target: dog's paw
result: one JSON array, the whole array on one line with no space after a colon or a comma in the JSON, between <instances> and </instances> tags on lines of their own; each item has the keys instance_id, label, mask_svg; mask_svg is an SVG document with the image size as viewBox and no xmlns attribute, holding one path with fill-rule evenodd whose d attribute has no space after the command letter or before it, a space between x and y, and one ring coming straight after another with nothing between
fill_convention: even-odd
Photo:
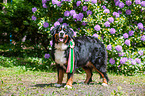
<instances>
[{"instance_id":1,"label":"dog's paw","mask_svg":"<svg viewBox=\"0 0 145 96\"><path fill-rule=\"evenodd\" d=\"M61 87L63 85L61 84L57 84L57 83L53 85L56 87Z\"/></svg>"},{"instance_id":2,"label":"dog's paw","mask_svg":"<svg viewBox=\"0 0 145 96\"><path fill-rule=\"evenodd\" d=\"M108 84L104 83L102 83L102 86L106 86L107 88Z\"/></svg>"},{"instance_id":3,"label":"dog's paw","mask_svg":"<svg viewBox=\"0 0 145 96\"><path fill-rule=\"evenodd\" d=\"M64 88L68 89L72 89L72 87L68 85L65 85Z\"/></svg>"}]
</instances>

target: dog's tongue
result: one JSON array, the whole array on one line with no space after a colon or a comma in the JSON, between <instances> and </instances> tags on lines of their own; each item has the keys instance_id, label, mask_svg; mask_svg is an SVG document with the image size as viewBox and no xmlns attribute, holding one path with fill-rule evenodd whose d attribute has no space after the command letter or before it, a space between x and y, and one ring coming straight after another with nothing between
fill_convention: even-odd
<instances>
[{"instance_id":1,"label":"dog's tongue","mask_svg":"<svg viewBox=\"0 0 145 96\"><path fill-rule=\"evenodd\" d=\"M64 39L60 38L59 41L63 42L63 40Z\"/></svg>"}]
</instances>

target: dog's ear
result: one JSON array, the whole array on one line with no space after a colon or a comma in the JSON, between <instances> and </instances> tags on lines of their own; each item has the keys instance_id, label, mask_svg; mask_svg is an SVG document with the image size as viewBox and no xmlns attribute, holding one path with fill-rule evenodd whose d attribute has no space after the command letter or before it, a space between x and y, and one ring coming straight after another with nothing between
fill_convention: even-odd
<instances>
[{"instance_id":1,"label":"dog's ear","mask_svg":"<svg viewBox=\"0 0 145 96\"><path fill-rule=\"evenodd\" d=\"M58 25L55 27L50 31L51 35L54 35L58 29L60 25Z\"/></svg>"},{"instance_id":2,"label":"dog's ear","mask_svg":"<svg viewBox=\"0 0 145 96\"><path fill-rule=\"evenodd\" d=\"M68 32L69 37L73 38L74 34L73 29L71 29L71 28L67 26Z\"/></svg>"}]
</instances>

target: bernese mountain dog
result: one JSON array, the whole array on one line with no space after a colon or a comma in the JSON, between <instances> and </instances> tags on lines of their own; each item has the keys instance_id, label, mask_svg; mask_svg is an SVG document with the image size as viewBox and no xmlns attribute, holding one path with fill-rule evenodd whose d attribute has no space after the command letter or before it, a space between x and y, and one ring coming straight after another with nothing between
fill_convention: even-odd
<instances>
[{"instance_id":1,"label":"bernese mountain dog","mask_svg":"<svg viewBox=\"0 0 145 96\"><path fill-rule=\"evenodd\" d=\"M71 47L70 46L70 41L73 41L74 45L73 49L74 51L74 62L73 71L71 72L67 72L67 81L65 86L63 87L72 88L73 78L73 77L76 67L82 67L86 73L86 80L83 82L87 84L92 81L92 74L93 76L92 70L95 69L100 75L102 79L103 77L103 81L102 85L107 86L109 80L106 72L107 62L107 52L105 46L98 38L90 36L87 36L73 37L74 33L68 26L63 25L59 25L55 27L50 31L53 36L52 41L53 39L53 42L51 54L53 60L55 61L57 69L58 75L58 79L57 84L54 85L57 87L61 87L62 85L63 77L65 72L66 72L68 64L70 51L69 51Z\"/></svg>"}]
</instances>

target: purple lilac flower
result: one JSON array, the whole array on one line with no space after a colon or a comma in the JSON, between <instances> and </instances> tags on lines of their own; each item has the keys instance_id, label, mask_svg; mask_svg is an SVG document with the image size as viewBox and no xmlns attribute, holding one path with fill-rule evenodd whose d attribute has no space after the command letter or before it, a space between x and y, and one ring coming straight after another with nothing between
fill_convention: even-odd
<instances>
[{"instance_id":1,"label":"purple lilac flower","mask_svg":"<svg viewBox=\"0 0 145 96\"><path fill-rule=\"evenodd\" d=\"M55 5L56 3L57 6L61 7L61 2L57 0L52 0L52 4Z\"/></svg>"},{"instance_id":2,"label":"purple lilac flower","mask_svg":"<svg viewBox=\"0 0 145 96\"><path fill-rule=\"evenodd\" d=\"M131 10L129 9L127 9L126 12L127 15L130 15L131 14Z\"/></svg>"},{"instance_id":3,"label":"purple lilac flower","mask_svg":"<svg viewBox=\"0 0 145 96\"><path fill-rule=\"evenodd\" d=\"M102 7L105 11L106 7L105 4L104 6L103 4Z\"/></svg>"},{"instance_id":4,"label":"purple lilac flower","mask_svg":"<svg viewBox=\"0 0 145 96\"><path fill-rule=\"evenodd\" d=\"M83 6L82 10L83 8L83 11L87 11L88 7L87 6Z\"/></svg>"},{"instance_id":5,"label":"purple lilac flower","mask_svg":"<svg viewBox=\"0 0 145 96\"><path fill-rule=\"evenodd\" d=\"M122 50L122 46L118 45L114 48L119 52L123 51Z\"/></svg>"},{"instance_id":6,"label":"purple lilac flower","mask_svg":"<svg viewBox=\"0 0 145 96\"><path fill-rule=\"evenodd\" d=\"M91 15L92 13L92 11L88 10L87 13L87 15Z\"/></svg>"},{"instance_id":7,"label":"purple lilac flower","mask_svg":"<svg viewBox=\"0 0 145 96\"><path fill-rule=\"evenodd\" d=\"M93 33L93 37L99 38L98 37L99 35L95 33L94 35Z\"/></svg>"},{"instance_id":8,"label":"purple lilac flower","mask_svg":"<svg viewBox=\"0 0 145 96\"><path fill-rule=\"evenodd\" d=\"M51 48L53 44L53 43L52 39L50 42Z\"/></svg>"},{"instance_id":9,"label":"purple lilac flower","mask_svg":"<svg viewBox=\"0 0 145 96\"><path fill-rule=\"evenodd\" d=\"M110 10L108 9L106 9L102 12L106 13L110 13Z\"/></svg>"},{"instance_id":10,"label":"purple lilac flower","mask_svg":"<svg viewBox=\"0 0 145 96\"><path fill-rule=\"evenodd\" d=\"M113 12L113 17L114 15L117 19L120 15L120 14L116 12Z\"/></svg>"},{"instance_id":11,"label":"purple lilac flower","mask_svg":"<svg viewBox=\"0 0 145 96\"><path fill-rule=\"evenodd\" d=\"M115 16L117 13L118 12L113 12L113 16Z\"/></svg>"},{"instance_id":12,"label":"purple lilac flower","mask_svg":"<svg viewBox=\"0 0 145 96\"><path fill-rule=\"evenodd\" d=\"M141 40L144 41L145 41L145 35L143 35L142 37L141 35Z\"/></svg>"},{"instance_id":13,"label":"purple lilac flower","mask_svg":"<svg viewBox=\"0 0 145 96\"><path fill-rule=\"evenodd\" d=\"M120 2L119 0L116 2L115 1L115 6L118 6Z\"/></svg>"},{"instance_id":14,"label":"purple lilac flower","mask_svg":"<svg viewBox=\"0 0 145 96\"><path fill-rule=\"evenodd\" d=\"M120 14L118 12L116 15L116 18L120 17Z\"/></svg>"},{"instance_id":15,"label":"purple lilac flower","mask_svg":"<svg viewBox=\"0 0 145 96\"><path fill-rule=\"evenodd\" d=\"M57 20L54 24L55 28L57 25L61 25L60 24Z\"/></svg>"},{"instance_id":16,"label":"purple lilac flower","mask_svg":"<svg viewBox=\"0 0 145 96\"><path fill-rule=\"evenodd\" d=\"M63 18L59 18L58 20L60 23L63 22Z\"/></svg>"},{"instance_id":17,"label":"purple lilac flower","mask_svg":"<svg viewBox=\"0 0 145 96\"><path fill-rule=\"evenodd\" d=\"M83 13L79 13L76 18L78 22L79 21L83 21L82 20L84 16Z\"/></svg>"},{"instance_id":18,"label":"purple lilac flower","mask_svg":"<svg viewBox=\"0 0 145 96\"><path fill-rule=\"evenodd\" d=\"M136 65L136 61L134 60L132 60L131 63L132 65Z\"/></svg>"},{"instance_id":19,"label":"purple lilac flower","mask_svg":"<svg viewBox=\"0 0 145 96\"><path fill-rule=\"evenodd\" d=\"M91 0L84 0L85 2L89 2Z\"/></svg>"},{"instance_id":20,"label":"purple lilac flower","mask_svg":"<svg viewBox=\"0 0 145 96\"><path fill-rule=\"evenodd\" d=\"M142 1L141 4L141 6L145 7L145 1Z\"/></svg>"},{"instance_id":21,"label":"purple lilac flower","mask_svg":"<svg viewBox=\"0 0 145 96\"><path fill-rule=\"evenodd\" d=\"M58 2L58 0L52 0L53 5L54 4L57 4Z\"/></svg>"},{"instance_id":22,"label":"purple lilac flower","mask_svg":"<svg viewBox=\"0 0 145 96\"><path fill-rule=\"evenodd\" d=\"M143 29L143 24L142 23L138 23L137 25L139 29Z\"/></svg>"},{"instance_id":23,"label":"purple lilac flower","mask_svg":"<svg viewBox=\"0 0 145 96\"><path fill-rule=\"evenodd\" d=\"M104 23L105 27L110 27L110 22L107 21Z\"/></svg>"},{"instance_id":24,"label":"purple lilac flower","mask_svg":"<svg viewBox=\"0 0 145 96\"><path fill-rule=\"evenodd\" d=\"M69 11L65 11L64 14L64 16L68 17L70 14L70 12Z\"/></svg>"},{"instance_id":25,"label":"purple lilac flower","mask_svg":"<svg viewBox=\"0 0 145 96\"><path fill-rule=\"evenodd\" d=\"M124 54L126 53L122 52L118 54L120 56L118 57L124 56Z\"/></svg>"},{"instance_id":26,"label":"purple lilac flower","mask_svg":"<svg viewBox=\"0 0 145 96\"><path fill-rule=\"evenodd\" d=\"M64 0L70 2L72 1L70 0Z\"/></svg>"},{"instance_id":27,"label":"purple lilac flower","mask_svg":"<svg viewBox=\"0 0 145 96\"><path fill-rule=\"evenodd\" d=\"M80 6L81 2L82 1L77 1L76 5L78 6L76 7Z\"/></svg>"},{"instance_id":28,"label":"purple lilac flower","mask_svg":"<svg viewBox=\"0 0 145 96\"><path fill-rule=\"evenodd\" d=\"M116 30L113 28L111 28L110 31L111 34L115 34Z\"/></svg>"},{"instance_id":29,"label":"purple lilac flower","mask_svg":"<svg viewBox=\"0 0 145 96\"><path fill-rule=\"evenodd\" d=\"M73 18L75 19L76 18L77 19L78 14L73 14Z\"/></svg>"},{"instance_id":30,"label":"purple lilac flower","mask_svg":"<svg viewBox=\"0 0 145 96\"><path fill-rule=\"evenodd\" d=\"M114 0L114 2L120 1L118 0Z\"/></svg>"},{"instance_id":31,"label":"purple lilac flower","mask_svg":"<svg viewBox=\"0 0 145 96\"><path fill-rule=\"evenodd\" d=\"M47 5L45 3L41 6L43 6L43 8L47 8Z\"/></svg>"},{"instance_id":32,"label":"purple lilac flower","mask_svg":"<svg viewBox=\"0 0 145 96\"><path fill-rule=\"evenodd\" d=\"M141 4L141 1L139 0L135 0L136 5L137 4Z\"/></svg>"},{"instance_id":33,"label":"purple lilac flower","mask_svg":"<svg viewBox=\"0 0 145 96\"><path fill-rule=\"evenodd\" d=\"M45 54L44 58L45 57L47 59L51 58L50 57L50 54Z\"/></svg>"},{"instance_id":34,"label":"purple lilac flower","mask_svg":"<svg viewBox=\"0 0 145 96\"><path fill-rule=\"evenodd\" d=\"M128 60L132 61L133 59L132 58L128 58Z\"/></svg>"},{"instance_id":35,"label":"purple lilac flower","mask_svg":"<svg viewBox=\"0 0 145 96\"><path fill-rule=\"evenodd\" d=\"M125 4L122 2L121 3L120 1L119 6L121 9L123 8Z\"/></svg>"},{"instance_id":36,"label":"purple lilac flower","mask_svg":"<svg viewBox=\"0 0 145 96\"><path fill-rule=\"evenodd\" d=\"M128 59L125 57L120 59L120 64L125 64L126 63Z\"/></svg>"},{"instance_id":37,"label":"purple lilac flower","mask_svg":"<svg viewBox=\"0 0 145 96\"><path fill-rule=\"evenodd\" d=\"M86 22L82 22L82 25L85 26L88 24Z\"/></svg>"},{"instance_id":38,"label":"purple lilac flower","mask_svg":"<svg viewBox=\"0 0 145 96\"><path fill-rule=\"evenodd\" d=\"M44 21L43 27L46 28L49 26L49 23L45 22Z\"/></svg>"},{"instance_id":39,"label":"purple lilac flower","mask_svg":"<svg viewBox=\"0 0 145 96\"><path fill-rule=\"evenodd\" d=\"M135 60L139 65L141 63L141 59L137 58Z\"/></svg>"},{"instance_id":40,"label":"purple lilac flower","mask_svg":"<svg viewBox=\"0 0 145 96\"><path fill-rule=\"evenodd\" d=\"M33 14L32 19L33 20L35 21L37 19Z\"/></svg>"},{"instance_id":41,"label":"purple lilac flower","mask_svg":"<svg viewBox=\"0 0 145 96\"><path fill-rule=\"evenodd\" d=\"M47 3L47 0L42 0L42 4Z\"/></svg>"},{"instance_id":42,"label":"purple lilac flower","mask_svg":"<svg viewBox=\"0 0 145 96\"><path fill-rule=\"evenodd\" d=\"M134 33L135 32L131 30L130 32L129 30L129 36L132 36Z\"/></svg>"},{"instance_id":43,"label":"purple lilac flower","mask_svg":"<svg viewBox=\"0 0 145 96\"><path fill-rule=\"evenodd\" d=\"M115 61L112 57L109 61L110 64L111 62L111 65L115 64Z\"/></svg>"},{"instance_id":44,"label":"purple lilac flower","mask_svg":"<svg viewBox=\"0 0 145 96\"><path fill-rule=\"evenodd\" d=\"M119 12L117 13L122 14L122 11L120 10L117 11Z\"/></svg>"},{"instance_id":45,"label":"purple lilac flower","mask_svg":"<svg viewBox=\"0 0 145 96\"><path fill-rule=\"evenodd\" d=\"M54 27L53 25L50 29L50 32Z\"/></svg>"},{"instance_id":46,"label":"purple lilac flower","mask_svg":"<svg viewBox=\"0 0 145 96\"><path fill-rule=\"evenodd\" d=\"M94 28L96 31L100 31L101 27L97 24Z\"/></svg>"},{"instance_id":47,"label":"purple lilac flower","mask_svg":"<svg viewBox=\"0 0 145 96\"><path fill-rule=\"evenodd\" d=\"M141 50L137 52L139 53L138 54L141 56L142 56L144 52Z\"/></svg>"},{"instance_id":48,"label":"purple lilac flower","mask_svg":"<svg viewBox=\"0 0 145 96\"><path fill-rule=\"evenodd\" d=\"M56 2L59 0L52 0L52 3L53 5L58 3Z\"/></svg>"},{"instance_id":49,"label":"purple lilac flower","mask_svg":"<svg viewBox=\"0 0 145 96\"><path fill-rule=\"evenodd\" d=\"M121 65L116 66L118 67L118 70Z\"/></svg>"},{"instance_id":50,"label":"purple lilac flower","mask_svg":"<svg viewBox=\"0 0 145 96\"><path fill-rule=\"evenodd\" d=\"M107 47L108 48L106 49L111 51L112 49L112 47L110 43Z\"/></svg>"},{"instance_id":51,"label":"purple lilac flower","mask_svg":"<svg viewBox=\"0 0 145 96\"><path fill-rule=\"evenodd\" d=\"M69 26L69 24L65 23L64 23L61 25Z\"/></svg>"},{"instance_id":52,"label":"purple lilac flower","mask_svg":"<svg viewBox=\"0 0 145 96\"><path fill-rule=\"evenodd\" d=\"M57 3L57 6L61 7L61 2L59 0Z\"/></svg>"},{"instance_id":53,"label":"purple lilac flower","mask_svg":"<svg viewBox=\"0 0 145 96\"><path fill-rule=\"evenodd\" d=\"M91 2L95 4L96 2L97 4L97 0L91 0Z\"/></svg>"},{"instance_id":54,"label":"purple lilac flower","mask_svg":"<svg viewBox=\"0 0 145 96\"><path fill-rule=\"evenodd\" d=\"M130 0L127 0L126 3L129 7L132 3Z\"/></svg>"},{"instance_id":55,"label":"purple lilac flower","mask_svg":"<svg viewBox=\"0 0 145 96\"><path fill-rule=\"evenodd\" d=\"M130 46L130 40L125 40L125 42L124 43L129 46Z\"/></svg>"},{"instance_id":56,"label":"purple lilac flower","mask_svg":"<svg viewBox=\"0 0 145 96\"><path fill-rule=\"evenodd\" d=\"M115 22L114 21L114 19L115 18L112 17L108 18L108 21L111 23Z\"/></svg>"},{"instance_id":57,"label":"purple lilac flower","mask_svg":"<svg viewBox=\"0 0 145 96\"><path fill-rule=\"evenodd\" d=\"M124 39L128 38L128 34L126 33L123 34Z\"/></svg>"},{"instance_id":58,"label":"purple lilac flower","mask_svg":"<svg viewBox=\"0 0 145 96\"><path fill-rule=\"evenodd\" d=\"M71 17L72 16L77 13L75 11L75 10L71 10L70 13Z\"/></svg>"},{"instance_id":59,"label":"purple lilac flower","mask_svg":"<svg viewBox=\"0 0 145 96\"><path fill-rule=\"evenodd\" d=\"M33 13L37 11L37 8L35 7L31 9L33 10L32 11Z\"/></svg>"}]
</instances>

